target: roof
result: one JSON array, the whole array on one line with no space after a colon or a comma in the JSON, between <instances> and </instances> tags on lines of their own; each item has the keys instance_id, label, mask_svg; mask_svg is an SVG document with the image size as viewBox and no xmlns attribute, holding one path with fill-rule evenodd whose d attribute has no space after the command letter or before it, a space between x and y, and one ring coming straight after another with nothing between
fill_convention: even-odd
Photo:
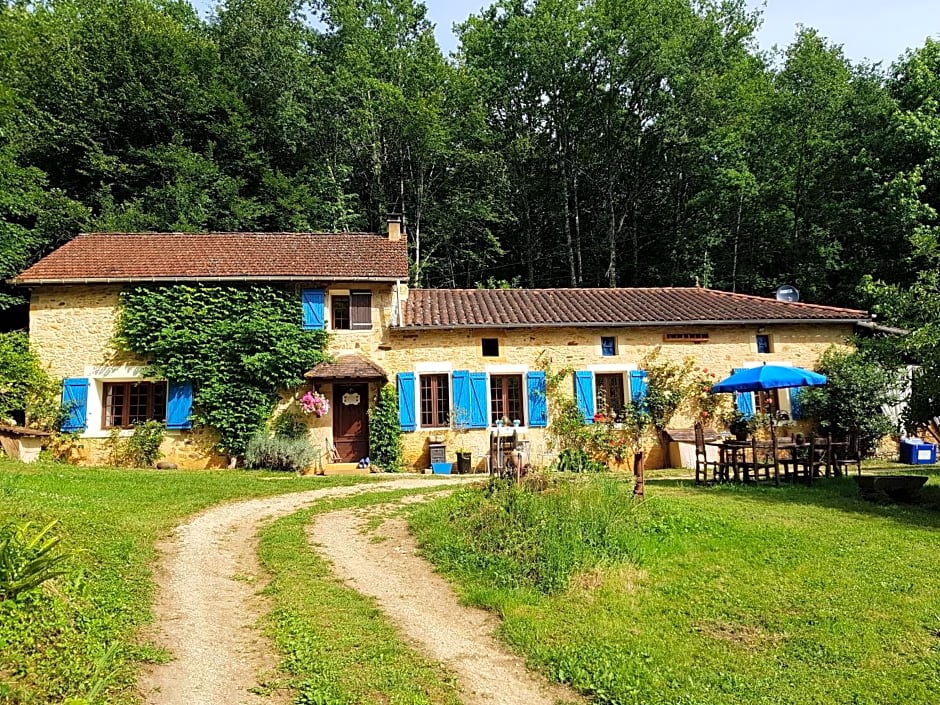
<instances>
[{"instance_id":1,"label":"roof","mask_svg":"<svg viewBox=\"0 0 940 705\"><path fill-rule=\"evenodd\" d=\"M363 233L280 233L90 233L80 234L11 280L12 284L27 285L78 283L224 280L305 280L326 279L356 281L392 281L408 277L407 244L405 238L394 242L382 235Z\"/></svg>"},{"instance_id":2,"label":"roof","mask_svg":"<svg viewBox=\"0 0 940 705\"><path fill-rule=\"evenodd\" d=\"M484 290L424 289L412 290L403 308L403 329L584 326L699 325L793 323L855 323L872 319L866 311L802 303L790 303L754 296L695 287L683 288L601 288Z\"/></svg>"},{"instance_id":3,"label":"roof","mask_svg":"<svg viewBox=\"0 0 940 705\"><path fill-rule=\"evenodd\" d=\"M307 379L315 380L338 379L387 379L387 373L376 364L358 354L351 354L338 357L334 362L325 361L315 366L304 375Z\"/></svg>"}]
</instances>

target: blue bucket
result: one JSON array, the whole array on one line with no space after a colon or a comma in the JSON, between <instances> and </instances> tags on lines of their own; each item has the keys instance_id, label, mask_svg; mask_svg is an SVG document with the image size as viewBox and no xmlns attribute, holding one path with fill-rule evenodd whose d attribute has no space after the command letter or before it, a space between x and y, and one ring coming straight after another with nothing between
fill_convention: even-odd
<instances>
[{"instance_id":1,"label":"blue bucket","mask_svg":"<svg viewBox=\"0 0 940 705\"><path fill-rule=\"evenodd\" d=\"M438 462L436 463L432 463L432 468L433 474L446 474L448 475L452 473L452 463L446 462Z\"/></svg>"}]
</instances>

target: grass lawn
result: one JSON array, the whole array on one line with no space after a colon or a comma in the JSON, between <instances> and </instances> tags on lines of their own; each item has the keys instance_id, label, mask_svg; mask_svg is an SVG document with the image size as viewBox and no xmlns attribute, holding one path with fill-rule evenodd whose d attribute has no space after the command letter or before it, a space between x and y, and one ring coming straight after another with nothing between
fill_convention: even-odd
<instances>
[{"instance_id":1,"label":"grass lawn","mask_svg":"<svg viewBox=\"0 0 940 705\"><path fill-rule=\"evenodd\" d=\"M0 458L0 526L11 520L30 520L38 528L54 517L60 521L54 532L63 537L62 547L76 552L69 561L70 572L47 589L21 599L20 604L0 600L0 704L62 703L69 698L87 697L94 684L102 680L106 689L96 701L120 704L136 702L134 687L138 662L163 656L134 644L136 629L150 618L151 587L149 565L154 558L153 542L188 516L216 502L361 482L371 478L300 478L290 475L226 470L193 472L74 467L56 464L27 465Z\"/></svg>"},{"instance_id":2,"label":"grass lawn","mask_svg":"<svg viewBox=\"0 0 940 705\"><path fill-rule=\"evenodd\" d=\"M633 506L627 485L615 490L603 478L579 478L580 482L534 493L459 491L453 497L415 508L411 523L428 555L458 583L467 600L501 613L503 638L551 677L572 684L601 703L728 704L734 703L931 704L940 701L940 473L934 466L890 470L931 476L920 505L878 505L861 501L851 478L819 481L812 488L727 485L704 488L684 481L650 479L645 505Z\"/></svg>"},{"instance_id":3,"label":"grass lawn","mask_svg":"<svg viewBox=\"0 0 940 705\"><path fill-rule=\"evenodd\" d=\"M314 514L349 507L389 502L404 494L415 494L414 490L362 495L318 503L315 507L275 521L260 533L260 554L263 565L274 577L266 591L273 603L273 610L267 620L270 634L284 656L282 667L288 676L289 685L296 691L296 703L331 705L380 703L394 705L460 705L455 679L444 668L403 643L398 634L370 598L365 598L333 577L329 567L309 546L304 530Z\"/></svg>"}]
</instances>

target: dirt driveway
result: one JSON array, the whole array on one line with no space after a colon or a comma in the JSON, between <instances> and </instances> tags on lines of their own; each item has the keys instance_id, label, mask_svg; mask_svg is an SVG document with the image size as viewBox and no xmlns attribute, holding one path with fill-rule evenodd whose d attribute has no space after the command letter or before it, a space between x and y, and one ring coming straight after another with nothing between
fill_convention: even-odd
<instances>
[{"instance_id":1,"label":"dirt driveway","mask_svg":"<svg viewBox=\"0 0 940 705\"><path fill-rule=\"evenodd\" d=\"M264 523L300 510L320 500L357 494L458 484L473 478L412 478L346 487L329 488L221 505L203 512L181 526L159 546L161 557L156 570L155 624L147 636L174 655L172 662L148 667L142 674L138 686L147 705L276 705L287 701L286 694L260 695L250 691L277 668L277 653L256 627L268 607L258 593L264 581L257 560L257 532ZM359 531L364 513L337 512L318 518L314 531L323 553L359 592L375 596L374 586L385 586L379 605L419 649L446 664L460 680L467 705L494 703L538 705L573 696L530 675L517 657L509 655L491 636L496 622L484 612L458 605L450 589L415 552L401 521L388 523L382 530L390 539L374 545ZM445 614L434 615L419 592L405 590L406 584L432 584L439 593L432 604L441 604L441 594L452 600ZM389 581L400 581L402 589L388 590ZM445 619L445 629L433 620ZM441 632L451 632L443 642Z\"/></svg>"}]
</instances>

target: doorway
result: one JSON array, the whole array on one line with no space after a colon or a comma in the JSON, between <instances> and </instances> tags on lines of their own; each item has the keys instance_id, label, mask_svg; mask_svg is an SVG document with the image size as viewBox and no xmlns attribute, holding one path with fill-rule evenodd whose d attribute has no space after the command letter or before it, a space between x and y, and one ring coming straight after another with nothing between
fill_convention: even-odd
<instances>
[{"instance_id":1,"label":"doorway","mask_svg":"<svg viewBox=\"0 0 940 705\"><path fill-rule=\"evenodd\" d=\"M369 388L368 384L356 384L334 383L333 388L333 438L337 453L341 462L357 462L368 455L368 394Z\"/></svg>"}]
</instances>

